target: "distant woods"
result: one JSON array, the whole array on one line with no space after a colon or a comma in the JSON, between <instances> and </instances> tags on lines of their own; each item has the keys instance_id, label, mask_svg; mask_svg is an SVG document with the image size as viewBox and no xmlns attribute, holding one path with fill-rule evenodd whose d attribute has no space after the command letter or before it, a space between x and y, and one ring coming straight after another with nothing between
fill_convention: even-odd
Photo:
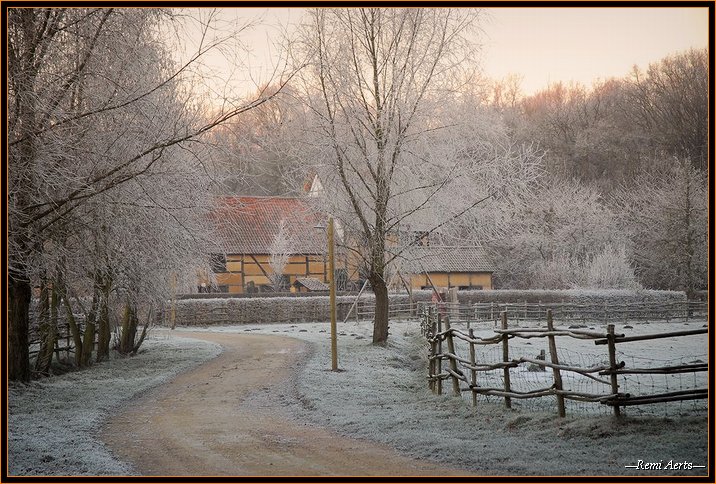
<instances>
[{"instance_id":1,"label":"distant woods","mask_svg":"<svg viewBox=\"0 0 716 484\"><path fill-rule=\"evenodd\" d=\"M593 185L604 195L623 185L632 185L640 173L663 169L677 158L687 160L694 169L706 171L708 163L708 55L707 49L694 49L667 57L642 69L635 67L623 77L599 81L590 87L577 83L557 82L528 97L520 92L520 75L511 75L499 80L475 80L470 89L478 94L469 99L475 109L499 115L508 128L512 138L523 143L537 143L544 154L544 165L550 175L571 178ZM233 161L224 177L227 191L239 194L274 195L285 194L298 187L287 183L284 177L293 171L292 165L302 163L298 158L288 159L279 153L280 139L274 135L303 116L288 85L282 95L243 118L222 134L223 141L231 146L230 155Z\"/></svg>"},{"instance_id":2,"label":"distant woods","mask_svg":"<svg viewBox=\"0 0 716 484\"><path fill-rule=\"evenodd\" d=\"M675 54L651 65L644 71L636 67L625 77L598 82L589 89L580 84L556 83L537 93L512 103L506 102L502 94L509 87L510 79L494 84L491 105L502 113L517 138L523 141L537 141L546 152L545 163L551 173L595 184L606 193L620 184L631 184L639 172L652 169L675 158L687 159L694 168L702 171L707 169L708 113L708 52L703 49Z\"/></svg>"}]
</instances>

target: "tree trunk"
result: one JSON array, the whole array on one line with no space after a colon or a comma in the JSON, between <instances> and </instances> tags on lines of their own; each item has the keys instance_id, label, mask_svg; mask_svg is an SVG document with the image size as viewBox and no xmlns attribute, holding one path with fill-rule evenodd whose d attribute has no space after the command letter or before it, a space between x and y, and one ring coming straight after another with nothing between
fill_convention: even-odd
<instances>
[{"instance_id":1,"label":"tree trunk","mask_svg":"<svg viewBox=\"0 0 716 484\"><path fill-rule=\"evenodd\" d=\"M80 365L82 367L88 367L91 363L91 359L94 347L95 332L96 324L90 319L86 324L82 340L82 351Z\"/></svg>"},{"instance_id":2,"label":"tree trunk","mask_svg":"<svg viewBox=\"0 0 716 484\"><path fill-rule=\"evenodd\" d=\"M35 364L35 372L42 374L49 374L57 335L56 320L50 313L50 290L48 287L47 280L43 278L38 309L38 316L40 335L40 347Z\"/></svg>"},{"instance_id":3,"label":"tree trunk","mask_svg":"<svg viewBox=\"0 0 716 484\"><path fill-rule=\"evenodd\" d=\"M122 354L129 354L134 352L134 342L135 340L138 322L136 311L132 306L129 301L126 302L121 332L119 352Z\"/></svg>"},{"instance_id":4,"label":"tree trunk","mask_svg":"<svg viewBox=\"0 0 716 484\"><path fill-rule=\"evenodd\" d=\"M104 278L101 290L98 323L98 337L97 362L109 359L109 354L111 335L109 316L109 297L111 289L111 282L108 278Z\"/></svg>"},{"instance_id":5,"label":"tree trunk","mask_svg":"<svg viewBox=\"0 0 716 484\"><path fill-rule=\"evenodd\" d=\"M136 354L146 338L150 322L152 321L153 315L153 310L151 307L146 321L143 327L138 341L134 345L133 343L132 355Z\"/></svg>"},{"instance_id":6,"label":"tree trunk","mask_svg":"<svg viewBox=\"0 0 716 484\"><path fill-rule=\"evenodd\" d=\"M30 369L28 336L29 324L29 310L32 292L29 281L24 277L10 270L8 277L8 300L9 304L8 313L8 354L7 358L8 372L8 380L29 382L31 375Z\"/></svg>"},{"instance_id":7,"label":"tree trunk","mask_svg":"<svg viewBox=\"0 0 716 484\"><path fill-rule=\"evenodd\" d=\"M379 276L375 277L371 277L371 283L375 297L375 316L373 336L373 344L383 344L388 340L389 320L388 313L389 307L388 292L386 283L382 277Z\"/></svg>"},{"instance_id":8,"label":"tree trunk","mask_svg":"<svg viewBox=\"0 0 716 484\"><path fill-rule=\"evenodd\" d=\"M79 327L74 317L70 303L66 293L63 293L63 299L71 335L73 339L75 352L75 365L79 367L82 363L82 348L83 350L82 337Z\"/></svg>"},{"instance_id":9,"label":"tree trunk","mask_svg":"<svg viewBox=\"0 0 716 484\"><path fill-rule=\"evenodd\" d=\"M95 282L92 304L89 312L86 316L85 328L82 337L82 342L81 346L82 350L80 361L80 367L86 367L90 365L93 352L94 352L94 343L98 317L99 311L100 313L101 296L98 284Z\"/></svg>"}]
</instances>

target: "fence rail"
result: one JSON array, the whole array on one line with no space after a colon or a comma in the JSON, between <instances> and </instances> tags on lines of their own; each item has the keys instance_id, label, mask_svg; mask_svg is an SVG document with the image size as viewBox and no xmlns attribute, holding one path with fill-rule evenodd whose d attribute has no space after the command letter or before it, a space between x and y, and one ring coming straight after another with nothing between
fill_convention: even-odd
<instances>
[{"instance_id":1,"label":"fence rail","mask_svg":"<svg viewBox=\"0 0 716 484\"><path fill-rule=\"evenodd\" d=\"M68 357L75 352L75 348L74 341L71 334L69 323L65 320L57 324L56 328L57 334L53 351L57 356L58 362L60 359L60 354L65 353ZM29 333L29 355L32 357L38 354L40 350L41 340L40 331L39 327L35 326L30 328ZM74 314L81 334L84 330L84 319L82 315ZM97 347L99 335L96 331L94 342L95 348Z\"/></svg>"},{"instance_id":2,"label":"fence rail","mask_svg":"<svg viewBox=\"0 0 716 484\"><path fill-rule=\"evenodd\" d=\"M675 375L708 371L708 364L700 362L653 367L630 367L623 361L617 361L617 344L650 341L668 337L676 338L706 334L708 330L704 329L632 336L616 333L614 324L608 323L605 332L555 327L552 309L544 310L541 321L546 327L534 328L515 327L516 319L505 310L499 312L499 329L493 328L490 336L476 336L468 321L466 332L453 326L453 315L459 314L457 307L424 306L421 316L421 328L430 346L428 376L429 386L434 393L443 394L443 382L450 380L454 396L467 392L472 393L472 404L477 406L477 395L502 397L506 407L511 408L513 399L526 399L551 397L555 399L559 416L564 417L566 413L565 400L597 403L612 407L614 414L620 416L621 407L667 402L703 399L708 398L708 390L695 385L691 388L647 394L620 391L620 379L628 375ZM560 362L557 349L557 337L592 341L597 345L607 345L607 354L603 364L581 367ZM548 368L552 370L551 385L525 391L513 388L511 378L515 370L526 366L532 371L544 371ZM522 357L510 358L510 341L516 339L547 338L549 348L549 360L544 352L537 358ZM586 392L566 387L563 378L564 374L573 374L601 385L601 392ZM476 348L499 344L501 348L501 359L497 361L479 361ZM502 374L500 379L494 376L496 372ZM458 345L462 345L462 355L458 350ZM467 309L475 310L474 305Z\"/></svg>"}]
</instances>

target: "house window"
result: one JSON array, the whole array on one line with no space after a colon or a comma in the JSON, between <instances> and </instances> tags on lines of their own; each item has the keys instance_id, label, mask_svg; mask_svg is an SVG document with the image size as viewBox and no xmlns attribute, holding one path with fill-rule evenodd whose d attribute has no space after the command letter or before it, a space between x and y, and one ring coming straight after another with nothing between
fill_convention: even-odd
<instances>
[{"instance_id":1,"label":"house window","mask_svg":"<svg viewBox=\"0 0 716 484\"><path fill-rule=\"evenodd\" d=\"M471 285L469 286L459 286L458 289L461 290L483 290L483 286L481 285Z\"/></svg>"},{"instance_id":2,"label":"house window","mask_svg":"<svg viewBox=\"0 0 716 484\"><path fill-rule=\"evenodd\" d=\"M224 254L210 254L210 267L213 273L222 273L226 272L226 258Z\"/></svg>"}]
</instances>

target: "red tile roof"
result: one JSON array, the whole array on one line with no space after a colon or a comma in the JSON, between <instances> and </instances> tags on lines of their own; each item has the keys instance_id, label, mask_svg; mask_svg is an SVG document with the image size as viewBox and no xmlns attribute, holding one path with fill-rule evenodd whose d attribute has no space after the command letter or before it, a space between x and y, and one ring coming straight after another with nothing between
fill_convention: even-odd
<instances>
[{"instance_id":1,"label":"red tile roof","mask_svg":"<svg viewBox=\"0 0 716 484\"><path fill-rule=\"evenodd\" d=\"M279 231L281 221L283 221L290 244L292 254L324 254L326 245L325 229L315 227L325 218L315 213L301 198L244 196L246 197L222 197L218 202L218 206L211 215L212 220L220 243L228 254L270 254L272 245ZM321 225L326 226L325 220Z\"/></svg>"}]
</instances>

